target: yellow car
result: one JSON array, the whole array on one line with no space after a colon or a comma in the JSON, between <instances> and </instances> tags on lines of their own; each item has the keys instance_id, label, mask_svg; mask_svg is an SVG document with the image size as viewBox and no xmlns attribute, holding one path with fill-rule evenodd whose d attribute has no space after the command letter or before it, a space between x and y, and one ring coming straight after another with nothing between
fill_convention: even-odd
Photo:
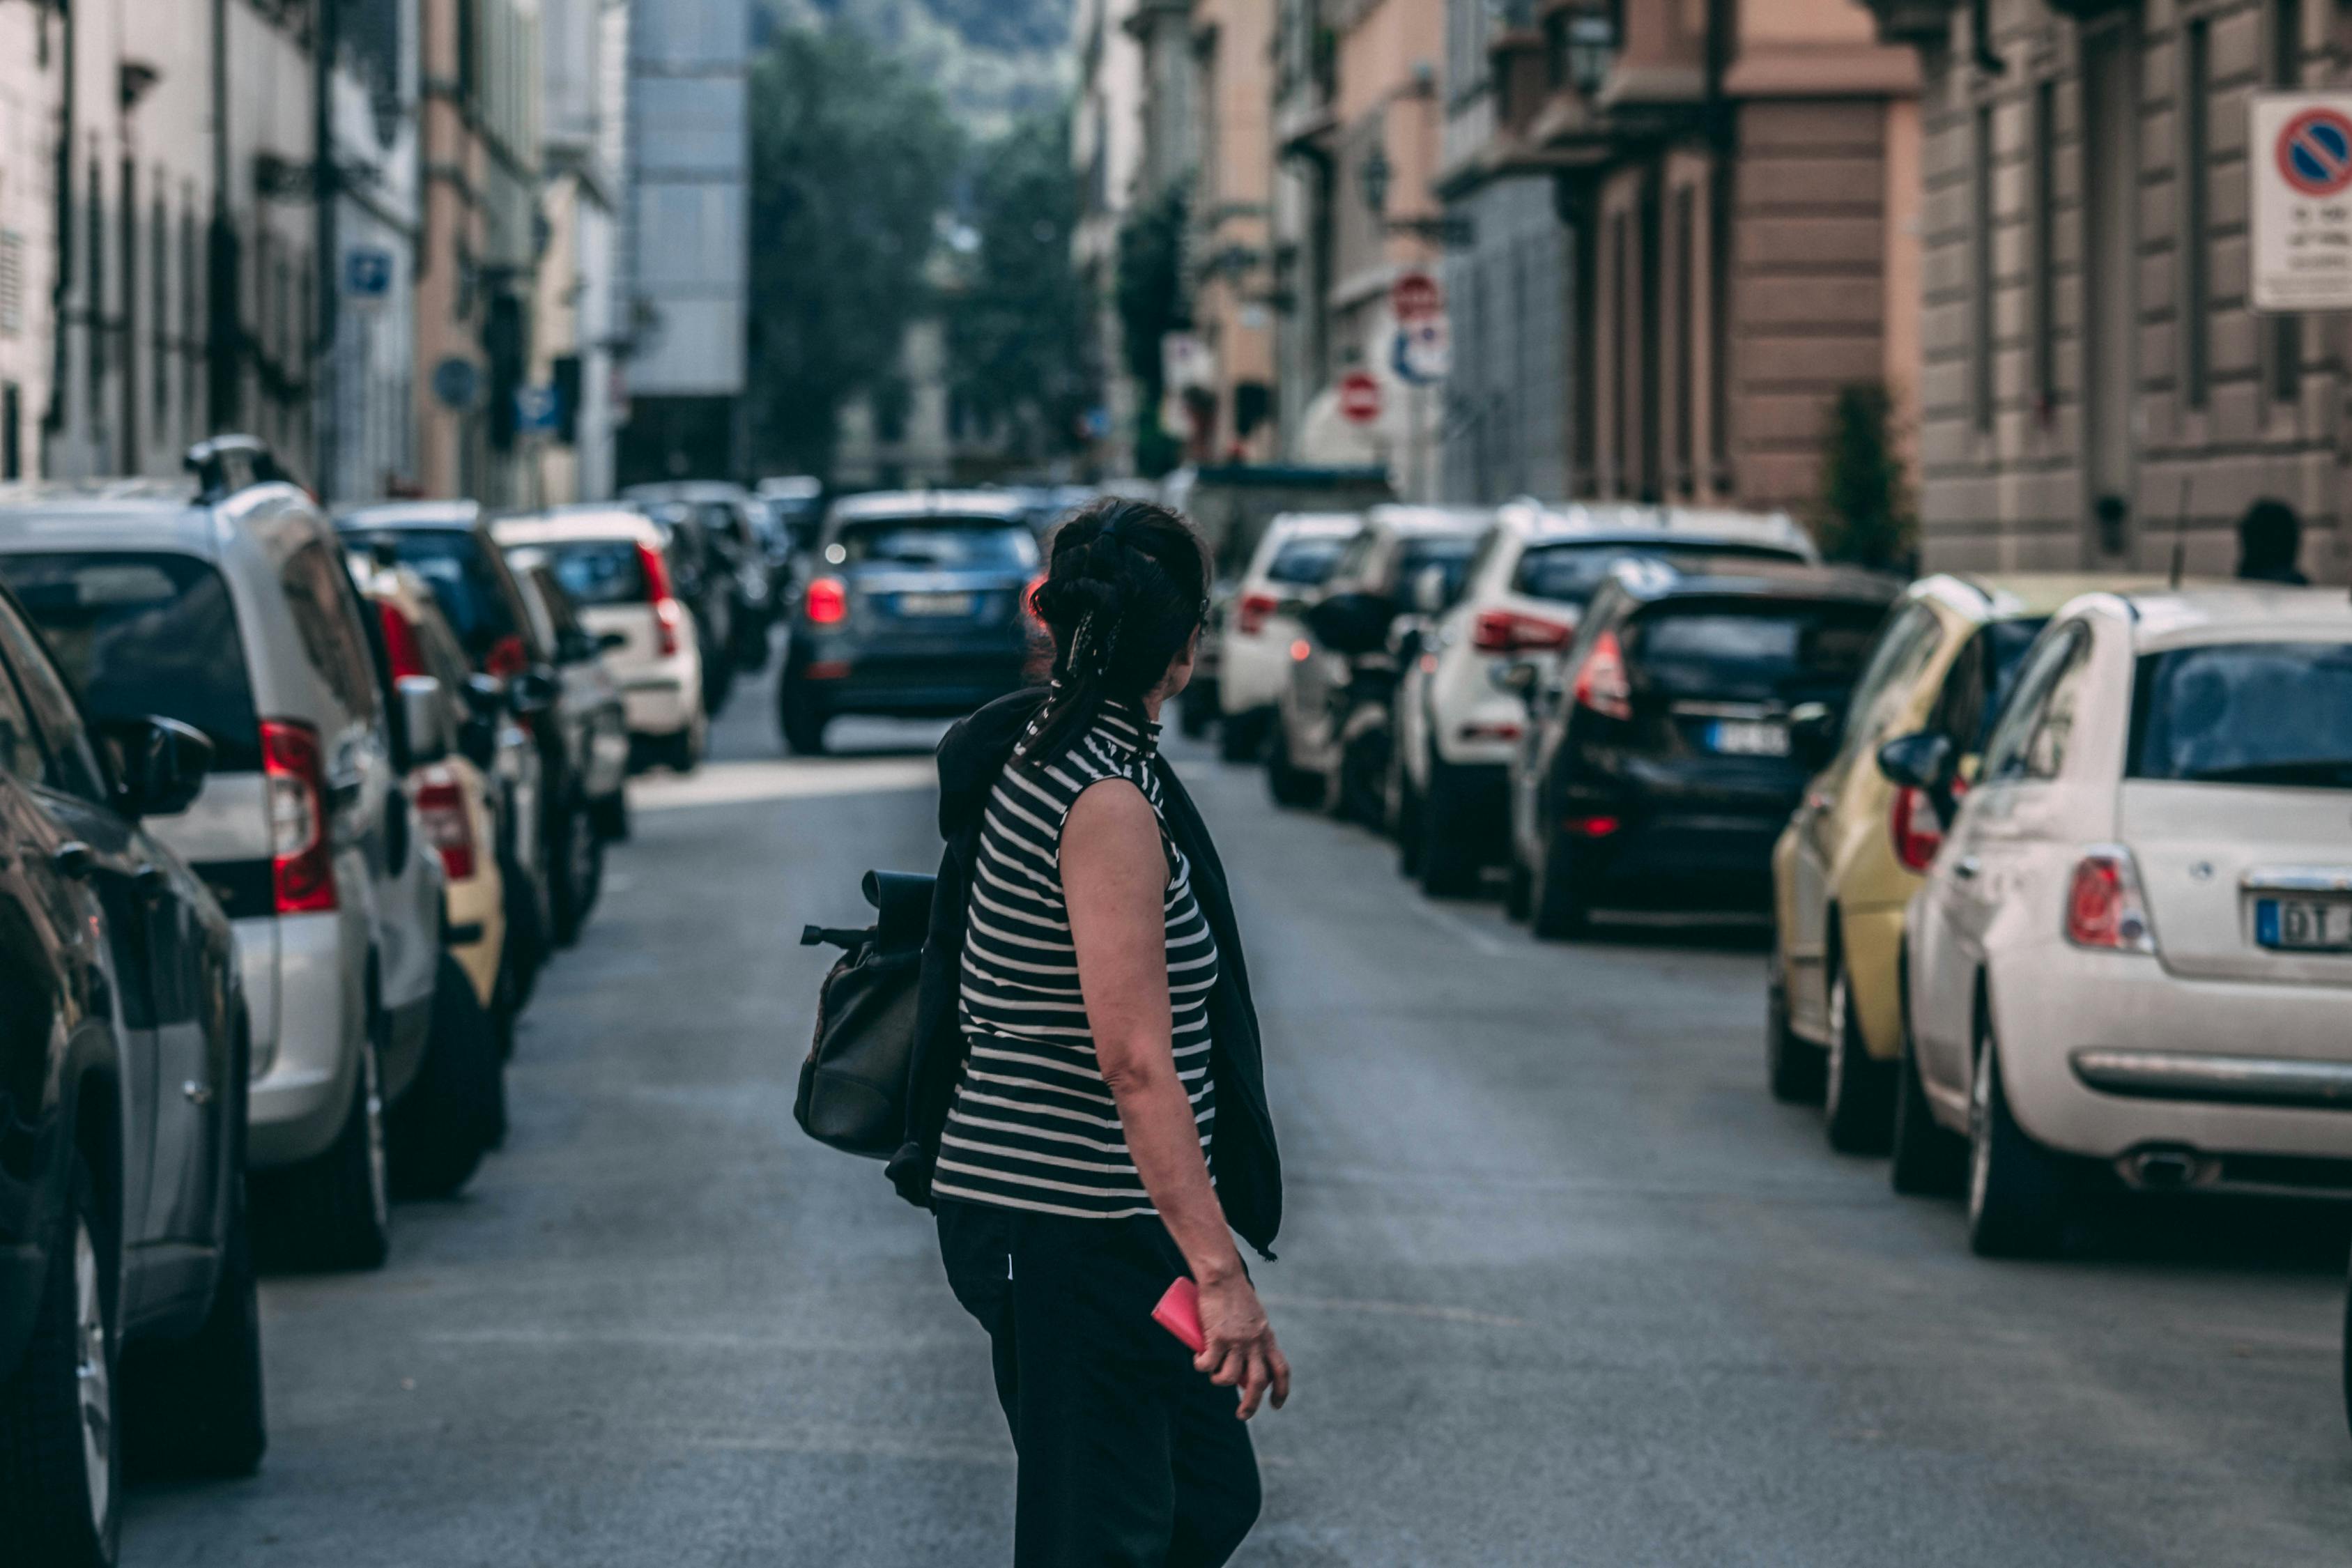
<instances>
[{"instance_id":1,"label":"yellow car","mask_svg":"<svg viewBox=\"0 0 2352 1568\"><path fill-rule=\"evenodd\" d=\"M1954 737L1966 779L2020 658L2051 615L2079 593L2127 590L2159 581L2053 574L1943 575L1916 582L1896 602L1853 690L1834 753L1811 781L1772 855L1774 932L1768 978L1768 1063L1771 1091L1781 1100L1823 1103L1830 1143L1844 1152L1883 1152L1888 1145L1903 1024L1898 964L1906 906L1941 845L1943 824L1937 802L1891 784L1876 767L1876 752L1888 740L1933 727Z\"/></svg>"}]
</instances>

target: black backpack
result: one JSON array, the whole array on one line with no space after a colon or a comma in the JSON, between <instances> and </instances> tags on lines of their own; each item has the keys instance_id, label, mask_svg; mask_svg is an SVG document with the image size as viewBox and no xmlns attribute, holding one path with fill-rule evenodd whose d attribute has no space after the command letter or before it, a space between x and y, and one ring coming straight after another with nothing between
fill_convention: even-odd
<instances>
[{"instance_id":1,"label":"black backpack","mask_svg":"<svg viewBox=\"0 0 2352 1568\"><path fill-rule=\"evenodd\" d=\"M935 878L921 874L869 870L862 881L863 893L878 913L874 925L857 931L807 925L800 940L807 947L829 942L846 950L822 982L814 1041L799 1079L793 1115L803 1131L822 1143L856 1155L887 1160L898 1151L906 1137L909 1072L916 1042L919 984Z\"/></svg>"}]
</instances>

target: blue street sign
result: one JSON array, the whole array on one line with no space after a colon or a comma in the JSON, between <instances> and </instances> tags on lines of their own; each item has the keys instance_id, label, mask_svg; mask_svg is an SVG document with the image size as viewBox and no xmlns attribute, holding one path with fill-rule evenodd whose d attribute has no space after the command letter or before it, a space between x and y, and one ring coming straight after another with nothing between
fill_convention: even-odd
<instances>
[{"instance_id":1,"label":"blue street sign","mask_svg":"<svg viewBox=\"0 0 2352 1568\"><path fill-rule=\"evenodd\" d=\"M394 258L390 250L378 247L355 247L346 252L343 283L346 296L356 304L380 304L389 294L393 280Z\"/></svg>"},{"instance_id":2,"label":"blue street sign","mask_svg":"<svg viewBox=\"0 0 2352 1568\"><path fill-rule=\"evenodd\" d=\"M561 401L556 388L551 385L526 385L517 388L515 395L517 426L520 432L543 434L555 432L560 423Z\"/></svg>"},{"instance_id":3,"label":"blue street sign","mask_svg":"<svg viewBox=\"0 0 2352 1568\"><path fill-rule=\"evenodd\" d=\"M432 372L430 384L435 397L445 406L458 412L471 410L480 395L481 372L472 361L455 356L439 361Z\"/></svg>"}]
</instances>

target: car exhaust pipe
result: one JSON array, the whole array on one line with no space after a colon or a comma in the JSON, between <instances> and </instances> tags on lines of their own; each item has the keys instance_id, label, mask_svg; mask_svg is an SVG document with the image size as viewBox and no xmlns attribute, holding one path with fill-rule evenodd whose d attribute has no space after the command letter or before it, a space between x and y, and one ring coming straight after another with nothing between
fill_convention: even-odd
<instances>
[{"instance_id":1,"label":"car exhaust pipe","mask_svg":"<svg viewBox=\"0 0 2352 1568\"><path fill-rule=\"evenodd\" d=\"M2154 1149L2134 1152L2122 1162L2125 1179L2137 1189L2159 1192L2182 1190L2196 1184L2204 1172L2205 1163L2190 1151L2177 1149Z\"/></svg>"}]
</instances>

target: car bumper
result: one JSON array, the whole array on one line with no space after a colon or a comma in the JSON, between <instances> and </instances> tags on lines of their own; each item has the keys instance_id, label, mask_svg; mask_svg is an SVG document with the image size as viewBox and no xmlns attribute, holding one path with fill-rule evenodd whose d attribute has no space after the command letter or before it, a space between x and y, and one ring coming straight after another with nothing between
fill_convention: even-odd
<instances>
[{"instance_id":1,"label":"car bumper","mask_svg":"<svg viewBox=\"0 0 2352 1568\"><path fill-rule=\"evenodd\" d=\"M1008 652L1000 647L920 657L857 657L853 650L814 652L788 671L785 686L793 699L826 714L868 714L915 717L951 716L968 712L1026 684L1028 649ZM812 678L810 667L840 671Z\"/></svg>"},{"instance_id":2,"label":"car bumper","mask_svg":"<svg viewBox=\"0 0 2352 1568\"><path fill-rule=\"evenodd\" d=\"M1614 833L1579 840L1580 870L1590 880L1597 901L1606 905L1716 909L1766 909L1771 898L1770 857L1786 816L1696 811L1644 813L1607 801L1576 799L1563 808L1563 817L1610 816L1622 824Z\"/></svg>"},{"instance_id":3,"label":"car bumper","mask_svg":"<svg viewBox=\"0 0 2352 1568\"><path fill-rule=\"evenodd\" d=\"M237 923L241 945L248 926L273 926L277 955L277 1039L268 1068L251 1082L249 1093L249 1165L262 1169L299 1163L322 1152L333 1141L349 1109L358 1058L353 1044L364 1036L363 997L352 994L341 913L270 917Z\"/></svg>"},{"instance_id":4,"label":"car bumper","mask_svg":"<svg viewBox=\"0 0 2352 1568\"><path fill-rule=\"evenodd\" d=\"M700 701L699 683L682 671L666 669L632 676L622 683L622 695L627 731L634 736L669 736L691 727Z\"/></svg>"},{"instance_id":5,"label":"car bumper","mask_svg":"<svg viewBox=\"0 0 2352 1568\"><path fill-rule=\"evenodd\" d=\"M2038 1141L2067 1153L2122 1163L2130 1180L2136 1157L2155 1150L2190 1154L2193 1185L2218 1187L2352 1186L2352 1045L2343 1027L2347 998L2340 987L2177 979L2153 957L2088 952L2054 941L2028 953L1995 954L1992 974L1994 1018L2000 1045L2003 1085L2020 1125ZM2245 1159L2346 1163L2340 1180L2280 1181L2278 1170Z\"/></svg>"},{"instance_id":6,"label":"car bumper","mask_svg":"<svg viewBox=\"0 0 2352 1568\"><path fill-rule=\"evenodd\" d=\"M1220 711L1228 716L1245 715L1274 707L1287 679L1288 645L1295 634L1286 634L1278 641L1268 631L1253 634L1228 633L1222 646L1217 674Z\"/></svg>"}]
</instances>

